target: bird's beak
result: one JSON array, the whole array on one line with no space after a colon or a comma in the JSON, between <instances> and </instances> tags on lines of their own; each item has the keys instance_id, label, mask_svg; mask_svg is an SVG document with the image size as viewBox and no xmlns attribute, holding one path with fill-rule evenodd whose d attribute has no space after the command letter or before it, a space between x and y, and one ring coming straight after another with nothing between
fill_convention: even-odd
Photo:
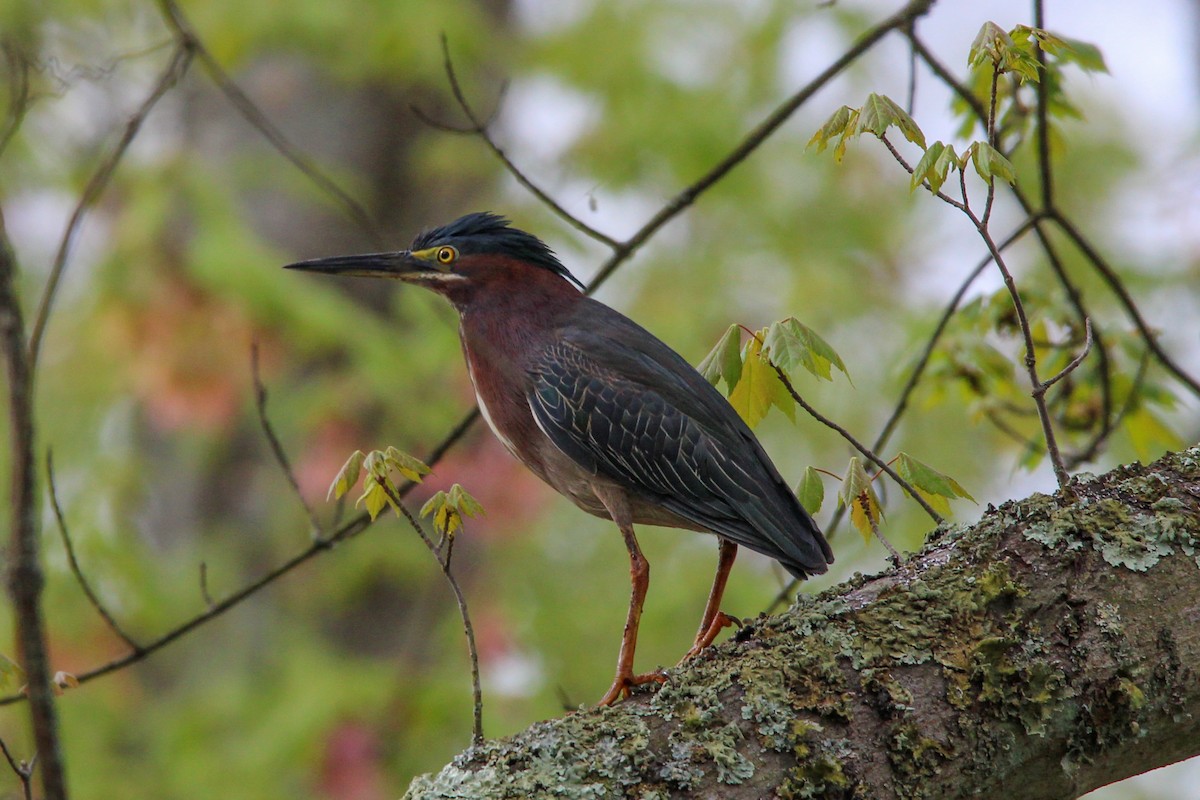
<instances>
[{"instance_id":1,"label":"bird's beak","mask_svg":"<svg viewBox=\"0 0 1200 800\"><path fill-rule=\"evenodd\" d=\"M387 277L405 280L433 271L428 263L414 257L408 250L399 252L362 254L314 259L288 264L284 268L344 276L371 277Z\"/></svg>"}]
</instances>

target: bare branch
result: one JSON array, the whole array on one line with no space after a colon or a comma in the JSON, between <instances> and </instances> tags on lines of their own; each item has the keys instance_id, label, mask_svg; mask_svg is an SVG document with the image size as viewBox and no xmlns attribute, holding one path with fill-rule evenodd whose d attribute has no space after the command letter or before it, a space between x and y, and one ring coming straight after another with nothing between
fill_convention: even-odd
<instances>
[{"instance_id":1,"label":"bare branch","mask_svg":"<svg viewBox=\"0 0 1200 800\"><path fill-rule=\"evenodd\" d=\"M46 457L46 466L47 482L50 502L68 558L70 569L91 605L113 633L135 652L141 649L140 645L129 635L122 628L96 595L85 576L78 562L72 541L58 499L53 467L52 454L48 451Z\"/></svg>"},{"instance_id":2,"label":"bare branch","mask_svg":"<svg viewBox=\"0 0 1200 800\"><path fill-rule=\"evenodd\" d=\"M461 110L471 124L470 132L478 135L516 180L536 197L554 213L570 225L585 235L614 249L620 246L616 240L588 225L570 213L525 175L496 143L489 133L488 127L491 120L480 120L466 98L454 68L446 36L443 34L441 41L444 60L444 69L454 97Z\"/></svg>"},{"instance_id":3,"label":"bare branch","mask_svg":"<svg viewBox=\"0 0 1200 800\"><path fill-rule=\"evenodd\" d=\"M419 522L403 503L401 498L385 482L382 486L393 505L405 518L438 563L454 595L466 637L471 667L473 699L473 730L472 741L473 745L481 745L484 740L482 725L482 710L483 706L478 653L474 632L464 594L450 569L450 546L444 556L439 548L425 532Z\"/></svg>"},{"instance_id":4,"label":"bare branch","mask_svg":"<svg viewBox=\"0 0 1200 800\"><path fill-rule=\"evenodd\" d=\"M227 596L202 613L196 615L154 640L143 645L140 650L115 659L100 666L75 675L81 684L119 670L146 658L187 634L218 617L258 591L312 558L357 535L370 525L369 517L364 513L347 522L326 538L315 541L303 551L284 562L257 579ZM0 707L24 700L22 693L0 697Z\"/></svg>"},{"instance_id":5,"label":"bare branch","mask_svg":"<svg viewBox=\"0 0 1200 800\"><path fill-rule=\"evenodd\" d=\"M1041 189L1041 201L1044 208L1054 207L1053 175L1051 159L1049 123L1049 83L1045 55L1040 45L1040 41L1037 36L1033 37L1034 55L1038 63L1039 79L1036 84L1037 157ZM1033 0L1033 26L1045 30L1044 8L1042 0Z\"/></svg>"},{"instance_id":6,"label":"bare branch","mask_svg":"<svg viewBox=\"0 0 1200 800\"><path fill-rule=\"evenodd\" d=\"M1184 371L1163 349L1159 343L1157 333L1150 328L1123 282L1109 263L1091 244L1068 218L1056 209L1048 209L1047 216L1065 233L1092 264L1116 296L1130 318L1138 329L1147 346L1161 365L1192 391L1196 396L1200 398L1200 382Z\"/></svg>"},{"instance_id":7,"label":"bare branch","mask_svg":"<svg viewBox=\"0 0 1200 800\"><path fill-rule=\"evenodd\" d=\"M0 211L0 348L6 367L8 408L10 492L9 518L11 537L7 554L8 565L7 586L14 610L18 659L25 674L35 748L42 758L42 788L46 800L67 800L67 790L47 647L41 599L45 580L39 561L40 543L34 460L35 428L33 405L34 370L26 342L22 312L15 285L18 267Z\"/></svg>"},{"instance_id":8,"label":"bare branch","mask_svg":"<svg viewBox=\"0 0 1200 800\"><path fill-rule=\"evenodd\" d=\"M319 539L322 535L322 526L317 516L304 497L285 452L270 422L266 410L267 390L260 376L259 348L256 340L251 346L251 368L255 394L255 403L260 426L269 444L276 461L308 517L314 537Z\"/></svg>"},{"instance_id":9,"label":"bare branch","mask_svg":"<svg viewBox=\"0 0 1200 800\"><path fill-rule=\"evenodd\" d=\"M890 416L871 447L877 452L885 446L907 408L912 395L921 379L937 344L969 288L994 260L989 252L965 278L943 311L942 315L926 343L903 388ZM1036 223L1038 218L1032 217L1027 219L1003 241L999 244L998 249L1002 252L1026 234Z\"/></svg>"},{"instance_id":10,"label":"bare branch","mask_svg":"<svg viewBox=\"0 0 1200 800\"><path fill-rule=\"evenodd\" d=\"M871 450L862 444L844 428L823 415L810 405L795 389L785 372L772 362L769 362L774 370L795 402L801 406L810 416L835 431L864 456L884 472L919 504L936 524L940 525L945 521L916 490L889 465ZM894 552L894 548L888 547Z\"/></svg>"},{"instance_id":11,"label":"bare branch","mask_svg":"<svg viewBox=\"0 0 1200 800\"><path fill-rule=\"evenodd\" d=\"M18 762L12 755L3 739L0 739L0 748L11 769L16 775L22 786L24 800L32 800L32 763Z\"/></svg>"},{"instance_id":12,"label":"bare branch","mask_svg":"<svg viewBox=\"0 0 1200 800\"><path fill-rule=\"evenodd\" d=\"M785 101L748 133L746 137L704 175L674 197L631 237L623 242L603 265L589 284L589 290L594 290L604 283L619 266L664 225L694 203L699 196L750 156L798 109L834 78L892 31L903 28L927 12L934 0L912 0L899 11L866 32L844 53L820 74Z\"/></svg>"},{"instance_id":13,"label":"bare branch","mask_svg":"<svg viewBox=\"0 0 1200 800\"><path fill-rule=\"evenodd\" d=\"M97 169L84 189L73 211L61 240L34 319L29 345L30 368L35 371L41 346L59 284L76 238L84 218L105 191L116 169L148 116L158 102L185 74L191 62L192 52L181 44L175 50L170 62L160 75L151 92L127 122L121 137L114 148Z\"/></svg>"},{"instance_id":14,"label":"bare branch","mask_svg":"<svg viewBox=\"0 0 1200 800\"><path fill-rule=\"evenodd\" d=\"M30 104L29 63L19 44L8 36L0 41L0 47L8 63L8 69L10 102L2 133L0 133L0 156L4 152L14 136L20 128Z\"/></svg>"},{"instance_id":15,"label":"bare branch","mask_svg":"<svg viewBox=\"0 0 1200 800\"><path fill-rule=\"evenodd\" d=\"M224 70L193 29L190 22L174 0L157 0L160 10L167 24L175 33L182 47L197 57L210 78L238 113L268 141L272 147L342 208L343 212L381 249L387 247L387 241L364 207L321 170L314 161L288 140Z\"/></svg>"},{"instance_id":16,"label":"bare branch","mask_svg":"<svg viewBox=\"0 0 1200 800\"><path fill-rule=\"evenodd\" d=\"M1091 351L1093 344L1093 334L1090 319L1085 320L1085 333L1086 337L1084 349L1065 367L1058 373L1049 379L1043 382L1035 391L1043 395L1053 385L1074 371L1083 361Z\"/></svg>"},{"instance_id":17,"label":"bare branch","mask_svg":"<svg viewBox=\"0 0 1200 800\"><path fill-rule=\"evenodd\" d=\"M963 201L958 201L941 191L934 192L928 180L923 181L921 185L933 195L947 204L963 212L968 210L968 204L967 193L961 169L959 170L961 190ZM915 170L885 135L880 135L879 138L894 158L911 176Z\"/></svg>"},{"instance_id":18,"label":"bare branch","mask_svg":"<svg viewBox=\"0 0 1200 800\"><path fill-rule=\"evenodd\" d=\"M1031 395L1034 399L1046 444L1047 452L1050 457L1058 484L1064 492L1069 492L1069 477L1058 444L1044 396L1044 391L1039 391L1043 385L1038 376L1035 348L1027 315L1024 306L1012 275L992 239L987 227L972 213L968 212L973 224L991 252L994 260L1003 277L1005 285L1012 300L1024 341L1025 351L1024 361L1031 385Z\"/></svg>"}]
</instances>

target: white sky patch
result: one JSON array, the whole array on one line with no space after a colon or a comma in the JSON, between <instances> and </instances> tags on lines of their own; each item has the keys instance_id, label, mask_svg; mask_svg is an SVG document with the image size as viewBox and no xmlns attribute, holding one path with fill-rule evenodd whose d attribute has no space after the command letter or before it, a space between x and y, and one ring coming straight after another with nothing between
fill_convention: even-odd
<instances>
[{"instance_id":1,"label":"white sky patch","mask_svg":"<svg viewBox=\"0 0 1200 800\"><path fill-rule=\"evenodd\" d=\"M514 156L519 156L518 163L523 165L531 162L545 164L552 163L562 158L570 147L599 120L602 110L596 102L565 84L554 76L542 74L527 77L513 83L505 96L500 123L513 143Z\"/></svg>"}]
</instances>

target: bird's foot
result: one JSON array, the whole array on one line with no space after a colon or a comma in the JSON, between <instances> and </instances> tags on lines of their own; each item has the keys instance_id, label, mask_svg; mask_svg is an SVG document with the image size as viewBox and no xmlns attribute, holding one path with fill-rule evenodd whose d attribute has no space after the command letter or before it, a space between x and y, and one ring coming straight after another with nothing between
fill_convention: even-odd
<instances>
[{"instance_id":1,"label":"bird's foot","mask_svg":"<svg viewBox=\"0 0 1200 800\"><path fill-rule=\"evenodd\" d=\"M693 646L684 656L679 663L683 663L699 654L703 650L711 645L723 628L734 626L741 627L743 623L739 619L718 611L709 626L698 634Z\"/></svg>"},{"instance_id":2,"label":"bird's foot","mask_svg":"<svg viewBox=\"0 0 1200 800\"><path fill-rule=\"evenodd\" d=\"M633 687L650 683L662 684L668 680L666 674L660 671L638 675L630 673L618 673L609 689L598 705L603 706L610 706L618 700L631 695Z\"/></svg>"}]
</instances>

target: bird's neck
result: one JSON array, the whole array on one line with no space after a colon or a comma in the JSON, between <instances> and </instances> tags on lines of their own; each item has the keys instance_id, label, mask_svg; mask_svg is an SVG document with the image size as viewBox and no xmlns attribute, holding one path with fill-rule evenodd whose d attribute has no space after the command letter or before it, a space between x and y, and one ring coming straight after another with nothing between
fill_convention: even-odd
<instances>
[{"instance_id":1,"label":"bird's neck","mask_svg":"<svg viewBox=\"0 0 1200 800\"><path fill-rule=\"evenodd\" d=\"M524 274L498 281L455 304L460 316L460 332L469 361L489 362L494 368L524 370L527 360L535 355L549 342L583 297L579 291L558 276L539 270L534 275Z\"/></svg>"},{"instance_id":2,"label":"bird's neck","mask_svg":"<svg viewBox=\"0 0 1200 800\"><path fill-rule=\"evenodd\" d=\"M488 287L487 302L474 302L458 305L463 352L479 406L488 425L509 451L537 474L544 475L545 471L535 451L515 447L513 443L533 441L538 435L528 407L529 369L532 360L556 338L565 318L582 299L583 295L556 276L549 275L559 286L547 283L507 287ZM510 292L497 296L496 291Z\"/></svg>"}]
</instances>

